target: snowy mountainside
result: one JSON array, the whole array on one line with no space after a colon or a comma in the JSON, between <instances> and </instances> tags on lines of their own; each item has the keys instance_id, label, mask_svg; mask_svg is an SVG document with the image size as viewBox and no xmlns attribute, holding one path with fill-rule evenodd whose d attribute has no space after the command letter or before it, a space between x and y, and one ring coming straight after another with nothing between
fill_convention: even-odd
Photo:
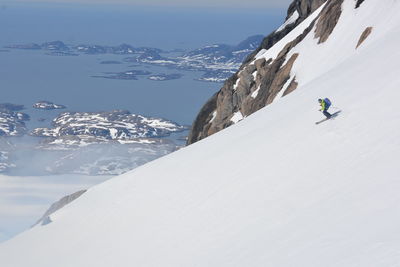
<instances>
[{"instance_id":1,"label":"snowy mountainside","mask_svg":"<svg viewBox=\"0 0 400 267\"><path fill-rule=\"evenodd\" d=\"M318 45L318 39L308 36L292 52L309 50L309 61L301 60L301 53L293 66L298 76L298 88L286 97L280 98L234 125L203 140L92 188L76 200L49 216L52 223L37 226L0 246L1 266L10 267L41 266L79 267L94 266L269 266L357 266L368 267L400 265L400 207L400 181L398 160L400 156L400 112L396 109L400 93L400 78L398 64L400 60L400 2L396 0L366 0L355 10L355 0L343 0L342 12L334 31L324 43ZM317 126L313 123L323 117L318 111L317 98L329 96L342 111L338 117ZM360 37L367 27L373 27L372 32L356 50ZM258 57L274 57L273 49L259 54ZM322 61L321 70L312 71L311 66Z\"/></svg>"}]
</instances>

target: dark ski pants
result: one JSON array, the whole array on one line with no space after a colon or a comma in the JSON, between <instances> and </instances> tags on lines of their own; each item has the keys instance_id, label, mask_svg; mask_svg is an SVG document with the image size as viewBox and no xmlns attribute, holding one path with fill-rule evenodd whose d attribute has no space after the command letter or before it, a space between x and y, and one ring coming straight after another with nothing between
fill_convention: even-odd
<instances>
[{"instance_id":1,"label":"dark ski pants","mask_svg":"<svg viewBox=\"0 0 400 267\"><path fill-rule=\"evenodd\" d=\"M327 110L324 110L323 113L328 119L332 116Z\"/></svg>"}]
</instances>

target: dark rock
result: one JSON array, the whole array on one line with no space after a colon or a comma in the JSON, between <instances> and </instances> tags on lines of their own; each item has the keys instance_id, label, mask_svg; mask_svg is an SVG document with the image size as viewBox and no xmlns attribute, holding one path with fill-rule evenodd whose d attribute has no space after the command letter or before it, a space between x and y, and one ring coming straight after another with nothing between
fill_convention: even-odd
<instances>
[{"instance_id":1,"label":"dark rock","mask_svg":"<svg viewBox=\"0 0 400 267\"><path fill-rule=\"evenodd\" d=\"M217 105L218 93L213 96L213 97L209 99L205 105L204 105L199 113L196 118L192 126L191 130L187 139L187 143L190 144L202 139L208 136L208 130L211 125L210 122L212 118L212 114L215 109L216 111Z\"/></svg>"},{"instance_id":2,"label":"dark rock","mask_svg":"<svg viewBox=\"0 0 400 267\"><path fill-rule=\"evenodd\" d=\"M355 8L359 8L364 1L365 0L357 0Z\"/></svg>"},{"instance_id":3,"label":"dark rock","mask_svg":"<svg viewBox=\"0 0 400 267\"><path fill-rule=\"evenodd\" d=\"M50 207L44 214L32 227L36 226L36 225L40 224L43 226L48 224L52 222L51 218L50 217L53 213L59 210L75 200L85 193L88 190L82 190L77 192L70 195L68 195L64 197L50 206Z\"/></svg>"},{"instance_id":4,"label":"dark rock","mask_svg":"<svg viewBox=\"0 0 400 267\"><path fill-rule=\"evenodd\" d=\"M358 48L368 37L372 32L373 28L374 27L367 27L361 35L357 45L356 48Z\"/></svg>"},{"instance_id":5,"label":"dark rock","mask_svg":"<svg viewBox=\"0 0 400 267\"><path fill-rule=\"evenodd\" d=\"M330 35L333 31L337 24L342 12L342 8L343 0L330 0L320 14L320 18L317 23L315 33L315 37L319 39L318 44L323 43L328 39Z\"/></svg>"}]
</instances>

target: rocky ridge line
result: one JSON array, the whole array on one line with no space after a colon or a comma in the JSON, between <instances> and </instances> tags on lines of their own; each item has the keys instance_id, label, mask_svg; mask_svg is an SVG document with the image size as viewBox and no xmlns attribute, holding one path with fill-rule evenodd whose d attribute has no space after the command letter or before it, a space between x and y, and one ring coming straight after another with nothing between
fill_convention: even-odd
<instances>
[{"instance_id":1,"label":"rocky ridge line","mask_svg":"<svg viewBox=\"0 0 400 267\"><path fill-rule=\"evenodd\" d=\"M297 88L297 84L296 77L291 77L290 74L291 69L298 55L294 54L289 59L287 56L291 49L301 42L305 37L316 25L317 31L313 33L321 43L327 40L335 27L338 20L341 14L341 5L344 0L334 0L328 1L320 13L305 31L287 44L278 55L275 59L257 59L257 55L265 52L286 36L296 27L327 1L325 0L294 0L289 7L286 22L283 27L272 33L264 39L260 47L255 50L246 60L237 73L227 80L220 91L215 94L203 107L194 122L187 143L191 144L217 132L237 122L237 118L241 118L246 117L269 104L278 96L283 96L288 94Z\"/></svg>"}]
</instances>

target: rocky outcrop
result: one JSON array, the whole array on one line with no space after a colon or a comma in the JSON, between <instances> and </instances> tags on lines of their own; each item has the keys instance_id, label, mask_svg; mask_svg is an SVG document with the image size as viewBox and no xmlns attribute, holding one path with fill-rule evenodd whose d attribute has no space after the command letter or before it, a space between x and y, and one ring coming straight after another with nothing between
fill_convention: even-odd
<instances>
[{"instance_id":1,"label":"rocky outcrop","mask_svg":"<svg viewBox=\"0 0 400 267\"><path fill-rule=\"evenodd\" d=\"M279 94L286 95L294 91L297 87L296 77L291 77L291 69L299 54L288 55L292 48L302 41L309 32L313 29L316 20L301 34L296 38L290 42L283 48L275 59L256 59L256 55L265 50L269 49L288 34L314 11L322 5L326 0L294 0L288 10L287 21L283 26L265 38L261 44L244 62L239 71L227 80L219 92L212 97L201 110L194 122L188 140L189 145L236 123L241 118L245 117L253 113L271 103ZM319 33L322 40L326 40L333 29L330 16L332 11L336 11L336 6L340 8L342 0L335 0L328 3L330 9L325 7L324 11L327 16L319 21L320 27ZM332 20L337 22L338 17Z\"/></svg>"},{"instance_id":2,"label":"rocky outcrop","mask_svg":"<svg viewBox=\"0 0 400 267\"><path fill-rule=\"evenodd\" d=\"M296 11L298 15L298 17L295 22L287 25L282 29L273 32L266 37L264 39L261 44L247 59L244 63L245 64L252 60L257 53L263 49L269 49L283 38L289 33L298 25L302 22L313 12L317 9L324 3L328 0L294 0L290 5L288 9L287 14L286 21L293 16Z\"/></svg>"},{"instance_id":3,"label":"rocky outcrop","mask_svg":"<svg viewBox=\"0 0 400 267\"><path fill-rule=\"evenodd\" d=\"M355 8L359 8L360 6L364 1L365 0L357 0Z\"/></svg>"},{"instance_id":4,"label":"rocky outcrop","mask_svg":"<svg viewBox=\"0 0 400 267\"><path fill-rule=\"evenodd\" d=\"M373 28L371 27L367 27L361 35L357 45L356 48L358 48L368 37L372 32Z\"/></svg>"},{"instance_id":5,"label":"rocky outcrop","mask_svg":"<svg viewBox=\"0 0 400 267\"><path fill-rule=\"evenodd\" d=\"M293 1L290 6L289 5L287 20L296 10L299 14L300 18L304 19L308 17L308 15L321 6L327 0L300 0L296 1Z\"/></svg>"},{"instance_id":6,"label":"rocky outcrop","mask_svg":"<svg viewBox=\"0 0 400 267\"><path fill-rule=\"evenodd\" d=\"M46 225L52 222L50 216L52 214L58 210L62 208L78 198L88 190L82 190L77 192L70 195L64 197L50 206L50 207L45 213L33 226L35 226L39 224L44 225Z\"/></svg>"},{"instance_id":7,"label":"rocky outcrop","mask_svg":"<svg viewBox=\"0 0 400 267\"><path fill-rule=\"evenodd\" d=\"M323 10L320 15L320 18L317 23L315 33L315 37L319 39L318 43L324 43L329 37L333 31L339 19L342 12L341 5L342 7L343 0L336 0L332 1L329 1Z\"/></svg>"}]
</instances>

